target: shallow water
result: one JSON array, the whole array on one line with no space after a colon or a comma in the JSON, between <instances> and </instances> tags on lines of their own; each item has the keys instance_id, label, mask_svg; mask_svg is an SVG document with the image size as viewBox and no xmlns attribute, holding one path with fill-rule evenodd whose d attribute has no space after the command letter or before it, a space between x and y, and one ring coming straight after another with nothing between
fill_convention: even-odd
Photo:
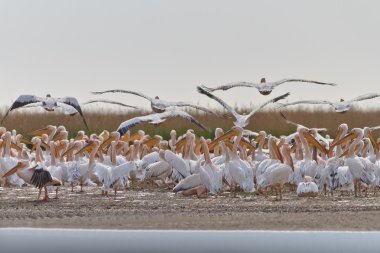
<instances>
[{"instance_id":1,"label":"shallow water","mask_svg":"<svg viewBox=\"0 0 380 253\"><path fill-rule=\"evenodd\" d=\"M317 232L301 231L297 232L291 231L172 231L164 231L154 230L150 231L134 230L93 230L71 229L43 229L21 228L5 228L0 230L0 238L1 252L93 252L190 252L268 252L346 252L380 252L380 232L339 232L323 231Z\"/></svg>"}]
</instances>

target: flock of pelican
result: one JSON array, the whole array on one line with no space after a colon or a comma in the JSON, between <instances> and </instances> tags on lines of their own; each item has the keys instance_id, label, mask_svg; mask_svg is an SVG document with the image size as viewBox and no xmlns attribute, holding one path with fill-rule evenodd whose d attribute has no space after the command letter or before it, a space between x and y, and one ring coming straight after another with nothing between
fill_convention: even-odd
<instances>
[{"instance_id":1,"label":"flock of pelican","mask_svg":"<svg viewBox=\"0 0 380 253\"><path fill-rule=\"evenodd\" d=\"M47 200L49 191L55 191L55 198L58 198L59 187L66 185L83 190L83 186L98 187L102 195L109 196L109 192L113 192L115 199L118 190L127 189L131 183L146 181L152 184L163 185L175 192L186 196L195 195L201 199L211 195L216 196L227 191L234 197L239 192L255 192L265 196L275 193L276 199L281 200L284 191L289 191L301 197L316 196L321 192L333 194L335 190L340 190L340 194L353 192L356 197L372 187L375 193L380 184L380 139L376 140L371 132L380 127L370 127L349 129L346 123L341 124L334 139L320 135L325 129L309 128L288 120L281 112L285 121L296 126L296 131L288 136L274 136L263 131L256 133L245 128L255 113L270 104L276 104L278 108L303 103L332 105L337 112L345 112L355 102L380 96L374 93L363 95L346 102L331 103L327 101L301 101L285 104L277 103L291 95L287 93L270 99L252 110L246 115L238 114L235 109L213 93L217 90L225 90L240 86L257 88L261 94L268 95L276 86L288 82L306 82L332 86L336 84L300 79L285 79L275 82L267 83L264 77L259 84L244 82L228 84L212 88L197 86L198 92L218 102L228 113L228 117L233 119L234 126L226 132L219 128L215 129L215 139L207 139L197 135L190 128L184 135L178 136L174 128L170 133L170 139L166 140L157 135L152 137L141 130L132 135L131 128L143 123L160 124L168 118L183 117L198 127L208 130L205 125L186 112L178 108L189 107L215 114L212 110L189 103L164 101L157 97L152 98L141 93L127 90L111 90L93 93L100 94L115 92L128 93L142 97L150 101L153 113L126 120L114 131L110 132L106 130L99 134L86 135L85 131L79 131L74 138L69 139L69 134L64 126L48 126L30 133L31 139L24 137L15 130L8 131L5 127L0 127L0 186L22 187L29 184L39 188L38 201L44 189L43 200ZM53 98L49 95L43 98L30 95L22 95L12 104L2 121L12 110L26 106L41 106L49 112L59 107L72 116L79 112L87 128L87 124L78 101L74 97ZM99 99L89 101L83 104L101 102L117 104L123 106L134 107L110 100ZM221 117L227 116L216 114Z\"/></svg>"}]
</instances>

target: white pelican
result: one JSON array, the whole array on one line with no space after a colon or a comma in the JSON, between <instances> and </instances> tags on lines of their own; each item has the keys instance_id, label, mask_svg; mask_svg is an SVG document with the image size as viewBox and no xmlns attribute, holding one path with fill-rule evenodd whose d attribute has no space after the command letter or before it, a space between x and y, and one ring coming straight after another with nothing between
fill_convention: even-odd
<instances>
[{"instance_id":1,"label":"white pelican","mask_svg":"<svg viewBox=\"0 0 380 253\"><path fill-rule=\"evenodd\" d=\"M139 124L147 122L152 124L157 125L163 122L168 118L183 118L187 120L196 125L204 130L207 130L207 127L206 127L201 123L193 117L187 113L183 111L175 110L167 110L169 111L142 116L135 117L126 121L122 122L119 126L117 130L120 134L121 135L123 135L129 130L133 127Z\"/></svg>"},{"instance_id":2,"label":"white pelican","mask_svg":"<svg viewBox=\"0 0 380 253\"><path fill-rule=\"evenodd\" d=\"M368 179L368 175L365 164L363 164L362 160L355 154L357 149L359 152L363 148L364 144L362 139L364 134L363 130L359 128L353 128L351 132L341 139L334 144L337 145L344 143L352 139L355 139L349 146L346 162L348 168L353 180L355 193L355 197L357 197L357 193L358 189L361 196L361 191L362 181L367 184L369 184ZM359 146L359 148L356 147Z\"/></svg>"},{"instance_id":3,"label":"white pelican","mask_svg":"<svg viewBox=\"0 0 380 253\"><path fill-rule=\"evenodd\" d=\"M50 172L44 169L37 164L30 168L28 166L28 162L22 161L24 162L19 162L10 170L2 177L9 177L15 173L26 182L33 185L40 190L36 199L39 200L41 193L43 187L45 191L45 195L43 200L47 200L49 199L48 195L47 186L58 186L62 185L62 182L55 178L51 176Z\"/></svg>"},{"instance_id":4,"label":"white pelican","mask_svg":"<svg viewBox=\"0 0 380 253\"><path fill-rule=\"evenodd\" d=\"M258 187L264 189L268 187L273 187L276 192L276 200L279 192L280 200L282 200L282 193L283 185L288 182L291 175L294 171L293 162L290 153L290 148L288 144L283 144L281 151L282 158L283 156L284 163L277 163L272 165L268 167L265 171L257 180ZM266 195L266 190L265 193Z\"/></svg>"},{"instance_id":5,"label":"white pelican","mask_svg":"<svg viewBox=\"0 0 380 253\"><path fill-rule=\"evenodd\" d=\"M354 103L361 101L375 98L380 96L380 94L378 93L367 93L369 94L362 95L347 101L343 99L339 99L341 100L337 102L332 102L324 100L305 100L299 101L283 104L279 104L280 109L281 108L293 105L302 104L326 104L331 106L334 108L335 112L343 113L348 111L352 107Z\"/></svg>"},{"instance_id":6,"label":"white pelican","mask_svg":"<svg viewBox=\"0 0 380 253\"><path fill-rule=\"evenodd\" d=\"M68 114L72 116L79 112L87 129L89 129L80 106L76 98L72 97L54 98L49 94L47 94L46 97L39 97L32 95L20 95L8 110L2 120L1 125L5 119L11 111L27 105L33 104L35 106L40 106L47 111L53 111L57 108L61 108Z\"/></svg>"},{"instance_id":7,"label":"white pelican","mask_svg":"<svg viewBox=\"0 0 380 253\"><path fill-rule=\"evenodd\" d=\"M128 90L114 89L116 90L108 90L100 92L91 92L94 94L115 93L126 93L136 95L144 98L150 101L153 112L157 113L161 113L167 110L168 109L176 107L190 107L209 113L213 114L220 117L221 116L217 114L212 110L207 109L207 108L196 105L190 103L178 102L170 102L163 100L162 100L157 96L154 98L152 98L139 92L132 91Z\"/></svg>"},{"instance_id":8,"label":"white pelican","mask_svg":"<svg viewBox=\"0 0 380 253\"><path fill-rule=\"evenodd\" d=\"M300 197L316 197L318 194L318 190L319 192L318 186L311 180L313 180L312 177L308 176L304 176L304 181L299 183L297 189L297 195Z\"/></svg>"},{"instance_id":9,"label":"white pelican","mask_svg":"<svg viewBox=\"0 0 380 253\"><path fill-rule=\"evenodd\" d=\"M302 82L319 84L324 85L336 86L336 84L332 83L328 83L316 81L301 79L284 79L274 82L266 82L266 78L261 78L261 79L260 83L243 82L239 82L229 83L224 85L218 86L214 88L210 88L206 87L208 90L212 92L218 90L227 90L236 87L246 87L257 88L259 92L263 95L269 95L275 87L276 87L281 84L288 82Z\"/></svg>"},{"instance_id":10,"label":"white pelican","mask_svg":"<svg viewBox=\"0 0 380 253\"><path fill-rule=\"evenodd\" d=\"M224 101L220 98L209 92L206 87L202 86L197 86L197 88L198 92L207 96L215 100L224 107L227 111L233 115L235 122L234 120L234 125L238 127L243 128L248 125L250 117L251 117L258 111L263 108L268 104L277 102L277 101L285 98L290 94L289 92L285 94L269 100L255 108L247 115L244 115L238 114L234 108L230 106Z\"/></svg>"}]
</instances>

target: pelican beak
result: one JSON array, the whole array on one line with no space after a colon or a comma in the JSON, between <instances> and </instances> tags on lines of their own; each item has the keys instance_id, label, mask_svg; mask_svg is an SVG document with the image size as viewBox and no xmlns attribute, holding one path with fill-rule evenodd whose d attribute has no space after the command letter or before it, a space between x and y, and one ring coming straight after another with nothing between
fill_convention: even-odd
<instances>
[{"instance_id":1,"label":"pelican beak","mask_svg":"<svg viewBox=\"0 0 380 253\"><path fill-rule=\"evenodd\" d=\"M130 142L132 142L132 143L137 140L140 140L142 137L140 133L136 133L136 134L130 137Z\"/></svg>"},{"instance_id":2,"label":"pelican beak","mask_svg":"<svg viewBox=\"0 0 380 253\"><path fill-rule=\"evenodd\" d=\"M225 145L231 150L233 149L233 143L230 141L224 141Z\"/></svg>"},{"instance_id":3,"label":"pelican beak","mask_svg":"<svg viewBox=\"0 0 380 253\"><path fill-rule=\"evenodd\" d=\"M342 155L341 153L341 156L338 158L341 158L347 155L349 150L347 148Z\"/></svg>"},{"instance_id":4,"label":"pelican beak","mask_svg":"<svg viewBox=\"0 0 380 253\"><path fill-rule=\"evenodd\" d=\"M22 136L20 140L21 143L30 144L28 145L33 145L33 143L28 139Z\"/></svg>"},{"instance_id":5,"label":"pelican beak","mask_svg":"<svg viewBox=\"0 0 380 253\"><path fill-rule=\"evenodd\" d=\"M371 131L368 132L368 137L370 140L375 152L375 154L377 154L379 150L378 147L377 142L374 137Z\"/></svg>"},{"instance_id":6,"label":"pelican beak","mask_svg":"<svg viewBox=\"0 0 380 253\"><path fill-rule=\"evenodd\" d=\"M340 139L343 133L343 132L342 128L340 131L339 129L331 145L332 146L336 146L336 141L337 143Z\"/></svg>"},{"instance_id":7,"label":"pelican beak","mask_svg":"<svg viewBox=\"0 0 380 253\"><path fill-rule=\"evenodd\" d=\"M247 141L243 138L242 138L239 144L240 146L244 146L245 145L249 151L248 152L255 148L251 143Z\"/></svg>"},{"instance_id":8,"label":"pelican beak","mask_svg":"<svg viewBox=\"0 0 380 253\"><path fill-rule=\"evenodd\" d=\"M232 129L228 131L227 132L216 139L214 140L209 144L208 145L209 150L212 151L219 142L223 140L233 138L231 137L237 136L238 132L237 130L233 129Z\"/></svg>"},{"instance_id":9,"label":"pelican beak","mask_svg":"<svg viewBox=\"0 0 380 253\"><path fill-rule=\"evenodd\" d=\"M83 138L83 134L79 133L75 136L74 141L82 140Z\"/></svg>"},{"instance_id":10,"label":"pelican beak","mask_svg":"<svg viewBox=\"0 0 380 253\"><path fill-rule=\"evenodd\" d=\"M50 149L49 144L48 146L45 142L41 141L41 145L44 149L45 147L45 150L49 150Z\"/></svg>"},{"instance_id":11,"label":"pelican beak","mask_svg":"<svg viewBox=\"0 0 380 253\"><path fill-rule=\"evenodd\" d=\"M115 140L115 137L111 135L111 136L100 145L99 149L102 150L106 147L111 144L111 142Z\"/></svg>"},{"instance_id":12,"label":"pelican beak","mask_svg":"<svg viewBox=\"0 0 380 253\"><path fill-rule=\"evenodd\" d=\"M263 135L259 135L255 140L256 143L258 143L265 137Z\"/></svg>"},{"instance_id":13,"label":"pelican beak","mask_svg":"<svg viewBox=\"0 0 380 253\"><path fill-rule=\"evenodd\" d=\"M36 145L33 145L30 151L30 153L34 153L32 152L35 151L36 147Z\"/></svg>"},{"instance_id":14,"label":"pelican beak","mask_svg":"<svg viewBox=\"0 0 380 253\"><path fill-rule=\"evenodd\" d=\"M129 145L130 135L130 131L127 131L124 135L120 137L120 140L126 142L128 142Z\"/></svg>"},{"instance_id":15,"label":"pelican beak","mask_svg":"<svg viewBox=\"0 0 380 253\"><path fill-rule=\"evenodd\" d=\"M62 134L58 133L53 139L53 141L60 141L64 139Z\"/></svg>"},{"instance_id":16,"label":"pelican beak","mask_svg":"<svg viewBox=\"0 0 380 253\"><path fill-rule=\"evenodd\" d=\"M12 142L11 144L11 148L18 150L16 151L20 151L23 149L21 147L16 144Z\"/></svg>"},{"instance_id":17,"label":"pelican beak","mask_svg":"<svg viewBox=\"0 0 380 253\"><path fill-rule=\"evenodd\" d=\"M25 167L26 165L26 163L22 162L18 162L16 166L11 169L6 173L3 176L3 178L8 177L12 175L18 171L20 169Z\"/></svg>"},{"instance_id":18,"label":"pelican beak","mask_svg":"<svg viewBox=\"0 0 380 253\"><path fill-rule=\"evenodd\" d=\"M185 137L183 138L177 142L176 142L175 146L176 148L176 152L178 152L181 148L185 146L187 142L187 138Z\"/></svg>"},{"instance_id":19,"label":"pelican beak","mask_svg":"<svg viewBox=\"0 0 380 253\"><path fill-rule=\"evenodd\" d=\"M157 140L154 138L147 140L142 143L142 145L147 145L148 147L152 147L156 145L157 144Z\"/></svg>"},{"instance_id":20,"label":"pelican beak","mask_svg":"<svg viewBox=\"0 0 380 253\"><path fill-rule=\"evenodd\" d=\"M103 138L103 140L105 140L109 138L109 133L105 131L103 131L99 136Z\"/></svg>"},{"instance_id":21,"label":"pelican beak","mask_svg":"<svg viewBox=\"0 0 380 253\"><path fill-rule=\"evenodd\" d=\"M29 133L28 134L28 135L33 136L40 136L44 134L50 134L51 131L46 127L44 128L42 128Z\"/></svg>"},{"instance_id":22,"label":"pelican beak","mask_svg":"<svg viewBox=\"0 0 380 253\"><path fill-rule=\"evenodd\" d=\"M80 150L75 153L75 155L81 154L82 153L86 151L90 152L89 151L93 148L94 144L94 142L91 142L89 143Z\"/></svg>"},{"instance_id":23,"label":"pelican beak","mask_svg":"<svg viewBox=\"0 0 380 253\"><path fill-rule=\"evenodd\" d=\"M351 140L357 137L359 135L353 132L351 132L345 136L335 143L332 143L331 147L333 147L341 144Z\"/></svg>"},{"instance_id":24,"label":"pelican beak","mask_svg":"<svg viewBox=\"0 0 380 253\"><path fill-rule=\"evenodd\" d=\"M286 148L286 152L285 152L287 160L290 161L290 168L291 166L293 173L294 171L294 165L293 160L291 156L291 150L289 146L287 147Z\"/></svg>"},{"instance_id":25,"label":"pelican beak","mask_svg":"<svg viewBox=\"0 0 380 253\"><path fill-rule=\"evenodd\" d=\"M319 143L309 132L305 132L304 135L305 138L318 149L325 154L327 154L327 152L326 148Z\"/></svg>"},{"instance_id":26,"label":"pelican beak","mask_svg":"<svg viewBox=\"0 0 380 253\"><path fill-rule=\"evenodd\" d=\"M62 156L67 156L67 155L72 153L76 148L77 148L74 144L73 147L72 147L62 154Z\"/></svg>"},{"instance_id":27,"label":"pelican beak","mask_svg":"<svg viewBox=\"0 0 380 253\"><path fill-rule=\"evenodd\" d=\"M281 161L281 163L285 162L283 160L283 158L281 154L279 147L277 146L275 142L273 143L275 155L277 159Z\"/></svg>"}]
</instances>

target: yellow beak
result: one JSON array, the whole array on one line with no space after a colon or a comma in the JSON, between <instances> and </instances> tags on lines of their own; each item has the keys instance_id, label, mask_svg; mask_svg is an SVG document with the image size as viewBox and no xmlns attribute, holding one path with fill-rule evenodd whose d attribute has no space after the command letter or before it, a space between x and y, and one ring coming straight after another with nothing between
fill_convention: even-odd
<instances>
[{"instance_id":1,"label":"yellow beak","mask_svg":"<svg viewBox=\"0 0 380 253\"><path fill-rule=\"evenodd\" d=\"M319 150L325 154L327 154L327 152L326 148L319 143L310 133L306 132L304 134L305 139L313 145Z\"/></svg>"},{"instance_id":2,"label":"yellow beak","mask_svg":"<svg viewBox=\"0 0 380 253\"><path fill-rule=\"evenodd\" d=\"M238 132L237 130L232 129L228 131L227 132L216 139L214 140L209 144L208 145L209 150L212 151L219 142L223 140L233 138L231 137L237 136Z\"/></svg>"},{"instance_id":3,"label":"yellow beak","mask_svg":"<svg viewBox=\"0 0 380 253\"><path fill-rule=\"evenodd\" d=\"M51 131L46 127L44 128L42 128L29 133L28 134L28 135L33 136L40 136L44 134L50 134Z\"/></svg>"}]
</instances>

